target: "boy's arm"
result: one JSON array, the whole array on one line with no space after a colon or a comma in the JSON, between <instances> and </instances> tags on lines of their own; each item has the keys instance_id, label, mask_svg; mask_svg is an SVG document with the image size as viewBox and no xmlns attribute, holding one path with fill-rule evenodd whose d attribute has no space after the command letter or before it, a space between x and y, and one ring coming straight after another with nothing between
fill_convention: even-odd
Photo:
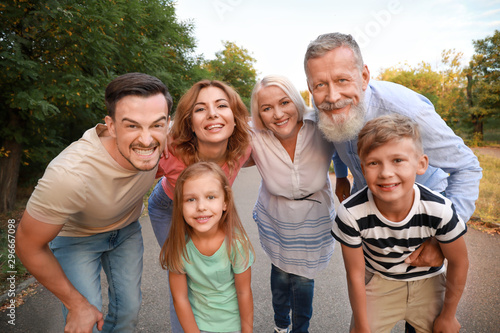
<instances>
[{"instance_id":1,"label":"boy's arm","mask_svg":"<svg viewBox=\"0 0 500 333\"><path fill-rule=\"evenodd\" d=\"M448 262L446 277L446 290L443 308L440 314L436 319L434 323L434 328L433 332L439 333L440 332L458 332L461 327L455 316L458 304L465 286L469 264L468 256L464 238L463 236L450 243L440 243L440 246Z\"/></svg>"},{"instance_id":2,"label":"boy's arm","mask_svg":"<svg viewBox=\"0 0 500 333\"><path fill-rule=\"evenodd\" d=\"M362 247L353 248L342 244L342 253L346 271L349 296L354 319L354 327L350 333L366 332L370 332L367 316L367 311L365 285L365 262Z\"/></svg>"},{"instance_id":3,"label":"boy's arm","mask_svg":"<svg viewBox=\"0 0 500 333\"><path fill-rule=\"evenodd\" d=\"M200 331L197 325L191 306L188 296L188 288L186 276L185 274L179 274L169 271L169 283L175 309L177 315L184 332L188 332L199 333Z\"/></svg>"},{"instance_id":4,"label":"boy's arm","mask_svg":"<svg viewBox=\"0 0 500 333\"><path fill-rule=\"evenodd\" d=\"M65 305L68 310L68 314L66 319L65 332L91 332L94 325L97 323L97 328L101 331L103 324L103 315L95 306L91 305L83 295L78 292L68 279L59 263L50 249L48 243L56 237L61 229L62 225L49 224L38 220L25 211L18 227L16 235L16 252L21 261L31 274L36 277L38 281L54 294Z\"/></svg>"},{"instance_id":5,"label":"boy's arm","mask_svg":"<svg viewBox=\"0 0 500 333\"><path fill-rule=\"evenodd\" d=\"M251 266L245 272L238 274L234 275L240 316L241 322L241 333L249 333L253 332L253 296L251 286Z\"/></svg>"}]
</instances>

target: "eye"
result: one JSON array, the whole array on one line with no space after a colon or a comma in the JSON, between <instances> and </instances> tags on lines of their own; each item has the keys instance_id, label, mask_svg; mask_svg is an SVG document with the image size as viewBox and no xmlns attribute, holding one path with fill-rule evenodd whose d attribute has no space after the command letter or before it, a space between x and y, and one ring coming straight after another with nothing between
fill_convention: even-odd
<instances>
[{"instance_id":1,"label":"eye","mask_svg":"<svg viewBox=\"0 0 500 333\"><path fill-rule=\"evenodd\" d=\"M344 78L337 80L341 83L347 82L347 79L342 79Z\"/></svg>"},{"instance_id":2,"label":"eye","mask_svg":"<svg viewBox=\"0 0 500 333\"><path fill-rule=\"evenodd\" d=\"M266 112L270 110L272 108L270 107L266 107L261 109L262 112Z\"/></svg>"},{"instance_id":3,"label":"eye","mask_svg":"<svg viewBox=\"0 0 500 333\"><path fill-rule=\"evenodd\" d=\"M319 89L320 88L326 87L325 86L325 84L323 83L319 83L314 87Z\"/></svg>"},{"instance_id":4,"label":"eye","mask_svg":"<svg viewBox=\"0 0 500 333\"><path fill-rule=\"evenodd\" d=\"M226 104L221 104L216 107L220 108L226 108L230 107Z\"/></svg>"},{"instance_id":5,"label":"eye","mask_svg":"<svg viewBox=\"0 0 500 333\"><path fill-rule=\"evenodd\" d=\"M193 202L196 200L193 198L190 198L186 199L186 202Z\"/></svg>"},{"instance_id":6,"label":"eye","mask_svg":"<svg viewBox=\"0 0 500 333\"><path fill-rule=\"evenodd\" d=\"M288 105L290 102L291 101L283 101L282 104L284 106Z\"/></svg>"},{"instance_id":7,"label":"eye","mask_svg":"<svg viewBox=\"0 0 500 333\"><path fill-rule=\"evenodd\" d=\"M200 108L196 108L194 109L194 113L200 112L205 110L205 108L203 107L198 107Z\"/></svg>"},{"instance_id":8,"label":"eye","mask_svg":"<svg viewBox=\"0 0 500 333\"><path fill-rule=\"evenodd\" d=\"M378 165L378 163L374 161L370 161L372 162L368 162L367 165L370 166L374 166Z\"/></svg>"},{"instance_id":9,"label":"eye","mask_svg":"<svg viewBox=\"0 0 500 333\"><path fill-rule=\"evenodd\" d=\"M210 195L206 197L210 200L212 200L216 198L214 195Z\"/></svg>"},{"instance_id":10,"label":"eye","mask_svg":"<svg viewBox=\"0 0 500 333\"><path fill-rule=\"evenodd\" d=\"M395 164L396 163L400 163L403 162L403 159L398 158L394 159Z\"/></svg>"}]
</instances>

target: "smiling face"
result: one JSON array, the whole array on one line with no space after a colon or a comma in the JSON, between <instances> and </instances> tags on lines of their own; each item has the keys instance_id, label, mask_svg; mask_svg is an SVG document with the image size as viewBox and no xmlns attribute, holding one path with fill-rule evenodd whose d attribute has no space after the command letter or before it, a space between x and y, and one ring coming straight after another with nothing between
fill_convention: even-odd
<instances>
[{"instance_id":1,"label":"smiling face","mask_svg":"<svg viewBox=\"0 0 500 333\"><path fill-rule=\"evenodd\" d=\"M157 165L166 143L168 124L168 109L167 102L163 94L159 94L148 97L142 97L133 95L125 96L117 102L114 119L108 116L105 119L109 132L115 142L110 151L111 156L124 168L130 170L148 171L154 169Z\"/></svg>"},{"instance_id":2,"label":"smiling face","mask_svg":"<svg viewBox=\"0 0 500 333\"><path fill-rule=\"evenodd\" d=\"M192 127L198 140L198 145L218 145L222 144L227 145L228 139L233 133L235 126L235 121L233 113L229 105L228 95L220 88L210 86L200 90L192 111Z\"/></svg>"},{"instance_id":3,"label":"smiling face","mask_svg":"<svg viewBox=\"0 0 500 333\"><path fill-rule=\"evenodd\" d=\"M374 200L380 212L387 217L393 215L396 211L403 212L404 217L408 213L413 203L413 186L417 174L420 175L425 173L428 165L428 159L426 155L418 153L413 139L409 138L402 138L397 140L392 140L370 151L361 157L362 163L362 170L369 188L373 194Z\"/></svg>"},{"instance_id":4,"label":"smiling face","mask_svg":"<svg viewBox=\"0 0 500 333\"><path fill-rule=\"evenodd\" d=\"M313 95L314 101L319 111L320 127L330 141L339 142L353 139L363 126L365 110L364 105L364 92L368 85L370 75L367 66L359 67L353 52L349 47L338 47L317 58L310 59L307 63L307 72L309 89Z\"/></svg>"},{"instance_id":5,"label":"smiling face","mask_svg":"<svg viewBox=\"0 0 500 333\"><path fill-rule=\"evenodd\" d=\"M288 139L296 136L299 129L298 122L299 113L296 107L289 97L280 87L271 85L271 86L264 87L257 93L258 109L259 115L263 124L267 129L271 130L280 141Z\"/></svg>"},{"instance_id":6,"label":"smiling face","mask_svg":"<svg viewBox=\"0 0 500 333\"><path fill-rule=\"evenodd\" d=\"M186 180L183 185L183 193L182 202L184 221L193 228L194 233L202 234L213 233L217 232L222 215L227 207L224 192L220 182L212 173L206 173Z\"/></svg>"}]
</instances>

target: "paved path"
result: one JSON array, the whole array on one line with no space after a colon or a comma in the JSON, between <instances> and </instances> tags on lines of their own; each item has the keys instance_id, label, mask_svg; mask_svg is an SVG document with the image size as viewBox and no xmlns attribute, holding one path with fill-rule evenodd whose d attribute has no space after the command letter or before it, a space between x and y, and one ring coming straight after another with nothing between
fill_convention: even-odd
<instances>
[{"instance_id":1,"label":"paved path","mask_svg":"<svg viewBox=\"0 0 500 333\"><path fill-rule=\"evenodd\" d=\"M472 333L478 332L485 333L500 332L500 320L497 309L500 302L499 278L500 274L500 236L490 235L470 229L466 236L471 264L466 290L459 307L457 316L463 327L461 332ZM249 234L256 251L256 262L252 267L252 284L254 295L255 319L255 333L272 332L273 324L273 312L271 306L269 280L270 262L261 249L255 224L252 219L252 209L256 199L260 178L255 167L241 170L233 187L237 201L237 207L246 229ZM316 280L314 307L314 314L311 324L310 332L348 332L350 313L344 269L340 250L337 244L334 255L328 267ZM136 332L169 332L169 327L166 274L161 269L158 263L158 254L159 248L154 237L147 216L141 220L145 242L145 263L143 281L143 304ZM34 295L26 299L26 303L16 309L16 326L7 325L7 313L0 313L0 332L38 333L44 332L51 333L64 331L58 300L44 288L39 286ZM404 332L400 322L392 332Z\"/></svg>"}]
</instances>

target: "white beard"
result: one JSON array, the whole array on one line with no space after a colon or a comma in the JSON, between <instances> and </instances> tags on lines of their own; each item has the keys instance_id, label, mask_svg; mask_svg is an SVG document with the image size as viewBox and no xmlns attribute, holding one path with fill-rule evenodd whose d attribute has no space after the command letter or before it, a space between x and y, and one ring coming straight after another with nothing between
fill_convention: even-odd
<instances>
[{"instance_id":1,"label":"white beard","mask_svg":"<svg viewBox=\"0 0 500 333\"><path fill-rule=\"evenodd\" d=\"M339 142L348 141L356 138L359 132L363 126L365 121L366 108L364 102L364 93L357 105L353 105L351 100L342 101L336 105L327 103L323 103L317 107L319 111L318 114L319 118L318 127L322 132L326 139L332 142ZM326 113L327 110L331 110L333 108L340 108L348 104L351 104L351 108L347 114L336 114Z\"/></svg>"}]
</instances>

